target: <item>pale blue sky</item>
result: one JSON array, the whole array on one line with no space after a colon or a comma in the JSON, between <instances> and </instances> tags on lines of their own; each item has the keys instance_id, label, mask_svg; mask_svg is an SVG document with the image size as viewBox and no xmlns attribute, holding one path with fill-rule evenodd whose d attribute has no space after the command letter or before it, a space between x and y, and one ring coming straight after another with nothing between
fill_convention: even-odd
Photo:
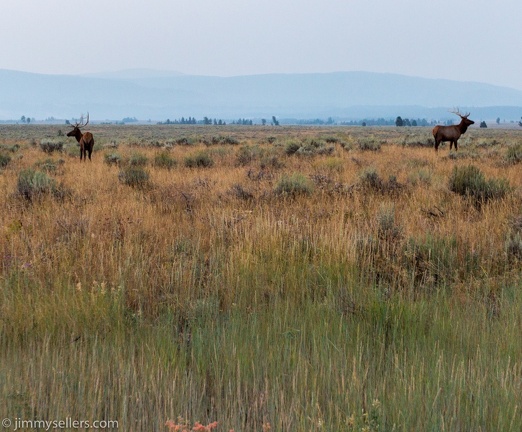
<instances>
[{"instance_id":1,"label":"pale blue sky","mask_svg":"<svg viewBox=\"0 0 522 432\"><path fill-rule=\"evenodd\" d=\"M74 74L110 71L137 68L177 71L189 74L228 76L273 73L294 73L352 71L390 72L423 77L485 82L522 89L522 0L472 1L450 0L425 1L421 0L167 0L2 0L0 8L0 68L43 73Z\"/></svg>"}]
</instances>

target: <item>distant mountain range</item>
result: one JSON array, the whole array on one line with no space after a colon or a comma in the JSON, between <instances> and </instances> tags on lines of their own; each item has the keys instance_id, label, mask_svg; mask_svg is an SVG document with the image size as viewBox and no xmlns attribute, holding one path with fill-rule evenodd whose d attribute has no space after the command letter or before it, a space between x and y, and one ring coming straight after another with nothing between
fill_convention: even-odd
<instances>
[{"instance_id":1,"label":"distant mountain range","mask_svg":"<svg viewBox=\"0 0 522 432\"><path fill-rule=\"evenodd\" d=\"M519 120L522 115L522 91L483 83L420 78L394 74L363 72L314 73L306 74L275 74L223 77L184 75L183 73L137 69L116 72L82 75L46 75L0 69L0 120L18 119L22 116L43 119L53 117L59 119L77 118L82 113L90 112L91 119L96 121L117 120L127 117L135 117L141 120L171 120L191 116L201 120L204 116L226 120L242 118L283 118L308 119L332 117L339 120L355 120L365 118L394 118L399 115L403 117L437 119L452 117L447 111L455 107L472 112L472 118L479 120L491 120L499 117L503 120Z\"/></svg>"}]
</instances>

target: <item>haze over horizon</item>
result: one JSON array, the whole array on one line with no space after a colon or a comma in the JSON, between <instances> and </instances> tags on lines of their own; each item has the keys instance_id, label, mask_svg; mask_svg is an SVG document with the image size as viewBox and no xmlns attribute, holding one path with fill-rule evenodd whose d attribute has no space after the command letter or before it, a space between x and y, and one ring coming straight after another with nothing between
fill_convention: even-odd
<instances>
[{"instance_id":1,"label":"haze over horizon","mask_svg":"<svg viewBox=\"0 0 522 432\"><path fill-rule=\"evenodd\" d=\"M515 0L500 0L493 5L483 0L472 2L442 0L436 3L401 0L392 3L384 0L339 0L300 2L296 0L251 0L247 2L238 0L175 2L164 0L152 0L148 2L92 0L88 3L75 0L50 0L45 2L4 0L0 20L0 36L4 42L0 59L0 68L37 73L78 75L136 69L178 72L191 75L216 76L235 76L280 73L323 73L345 71L363 71L398 74L428 78L480 82L522 90L522 61L516 44L520 39L519 18L522 14L522 2Z\"/></svg>"}]
</instances>

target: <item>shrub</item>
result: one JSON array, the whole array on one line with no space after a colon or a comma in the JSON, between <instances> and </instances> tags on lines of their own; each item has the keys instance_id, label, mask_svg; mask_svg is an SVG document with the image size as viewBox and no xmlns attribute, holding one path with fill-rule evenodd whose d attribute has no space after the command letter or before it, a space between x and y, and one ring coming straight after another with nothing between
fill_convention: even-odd
<instances>
[{"instance_id":1,"label":"shrub","mask_svg":"<svg viewBox=\"0 0 522 432\"><path fill-rule=\"evenodd\" d=\"M43 161L41 161L36 163L35 166L42 171L50 173L55 173L58 169L58 167L63 165L66 162L62 159L56 160L51 159L47 159Z\"/></svg>"},{"instance_id":2,"label":"shrub","mask_svg":"<svg viewBox=\"0 0 522 432\"><path fill-rule=\"evenodd\" d=\"M129 161L129 165L136 167L142 167L146 166L148 162L148 158L144 155L140 153L134 153L130 156Z\"/></svg>"},{"instance_id":3,"label":"shrub","mask_svg":"<svg viewBox=\"0 0 522 432\"><path fill-rule=\"evenodd\" d=\"M507 239L505 247L506 247L506 253L509 261L522 260L522 234L518 233L517 234L513 234Z\"/></svg>"},{"instance_id":4,"label":"shrub","mask_svg":"<svg viewBox=\"0 0 522 432\"><path fill-rule=\"evenodd\" d=\"M16 152L20 149L20 145L19 144L15 144L11 145L0 144L0 150L4 150L8 152L14 153Z\"/></svg>"},{"instance_id":5,"label":"shrub","mask_svg":"<svg viewBox=\"0 0 522 432\"><path fill-rule=\"evenodd\" d=\"M402 191L406 190L404 184L399 183L394 175L390 175L387 181L380 178L378 174L374 168L370 168L363 171L360 175L360 186L364 189L368 191L372 191L377 192L384 194L396 195Z\"/></svg>"},{"instance_id":6,"label":"shrub","mask_svg":"<svg viewBox=\"0 0 522 432\"><path fill-rule=\"evenodd\" d=\"M395 208L391 207L381 206L381 208L377 215L377 233L379 238L384 240L391 241L400 239L402 236L402 228L396 221Z\"/></svg>"},{"instance_id":7,"label":"shrub","mask_svg":"<svg viewBox=\"0 0 522 432\"><path fill-rule=\"evenodd\" d=\"M255 146L242 146L238 151L236 157L236 165L243 166L247 165L256 159L261 153L260 147Z\"/></svg>"},{"instance_id":8,"label":"shrub","mask_svg":"<svg viewBox=\"0 0 522 432\"><path fill-rule=\"evenodd\" d=\"M363 171L360 175L360 179L361 185L365 188L376 190L381 190L383 183L377 172L374 168L370 168Z\"/></svg>"},{"instance_id":9,"label":"shrub","mask_svg":"<svg viewBox=\"0 0 522 432\"><path fill-rule=\"evenodd\" d=\"M285 152L287 155L291 155L294 154L300 149L301 145L298 143L294 141L289 141L285 146Z\"/></svg>"},{"instance_id":10,"label":"shrub","mask_svg":"<svg viewBox=\"0 0 522 432\"><path fill-rule=\"evenodd\" d=\"M359 149L363 151L379 151L381 148L381 143L376 140L377 139L371 138L364 138L360 140L359 139L358 145Z\"/></svg>"},{"instance_id":11,"label":"shrub","mask_svg":"<svg viewBox=\"0 0 522 432\"><path fill-rule=\"evenodd\" d=\"M30 201L47 194L57 193L58 189L56 185L56 181L43 172L31 169L27 169L20 172L17 183L17 191L21 196Z\"/></svg>"},{"instance_id":12,"label":"shrub","mask_svg":"<svg viewBox=\"0 0 522 432\"><path fill-rule=\"evenodd\" d=\"M149 173L141 167L131 166L127 166L119 172L118 179L124 184L133 187L138 188L142 188L146 187L149 183Z\"/></svg>"},{"instance_id":13,"label":"shrub","mask_svg":"<svg viewBox=\"0 0 522 432\"><path fill-rule=\"evenodd\" d=\"M405 147L432 147L434 146L434 142L432 138L419 135L411 135L403 138L401 145Z\"/></svg>"},{"instance_id":14,"label":"shrub","mask_svg":"<svg viewBox=\"0 0 522 432\"><path fill-rule=\"evenodd\" d=\"M158 167L159 168L171 169L175 167L177 165L177 161L172 157L170 155L168 152L165 151L161 153L156 154L154 158L154 166Z\"/></svg>"},{"instance_id":15,"label":"shrub","mask_svg":"<svg viewBox=\"0 0 522 432\"><path fill-rule=\"evenodd\" d=\"M518 144L518 145L511 147L509 147L506 153L506 159L508 163L512 164L516 164L522 162L522 144Z\"/></svg>"},{"instance_id":16,"label":"shrub","mask_svg":"<svg viewBox=\"0 0 522 432\"><path fill-rule=\"evenodd\" d=\"M237 145L241 142L239 140L232 136L225 136L217 135L219 136L214 136L209 139L205 138L201 140L202 143L208 146L213 145Z\"/></svg>"},{"instance_id":17,"label":"shrub","mask_svg":"<svg viewBox=\"0 0 522 432\"><path fill-rule=\"evenodd\" d=\"M283 176L276 186L275 190L276 194L283 195L289 195L293 196L300 195L310 195L313 191L313 186L311 182L308 178L303 175L299 173L295 173L288 176L287 175Z\"/></svg>"},{"instance_id":18,"label":"shrub","mask_svg":"<svg viewBox=\"0 0 522 432\"><path fill-rule=\"evenodd\" d=\"M53 140L45 139L40 142L40 148L46 153L50 154L56 151L60 151L60 153L63 149L64 143L62 140Z\"/></svg>"},{"instance_id":19,"label":"shrub","mask_svg":"<svg viewBox=\"0 0 522 432\"><path fill-rule=\"evenodd\" d=\"M440 284L448 284L454 282L458 272L457 269L464 271L469 271L471 274L479 268L476 258L472 253L467 253L461 254L459 259L457 239L452 236L439 238L428 234L422 238L410 238L407 242L402 253L401 263L401 267L405 269L409 275L408 279L415 281L415 286L432 286ZM466 247L462 250L468 250Z\"/></svg>"},{"instance_id":20,"label":"shrub","mask_svg":"<svg viewBox=\"0 0 522 432\"><path fill-rule=\"evenodd\" d=\"M107 153L104 155L104 159L105 163L109 165L109 166L114 165L119 166L121 162L121 157L119 154L115 153Z\"/></svg>"},{"instance_id":21,"label":"shrub","mask_svg":"<svg viewBox=\"0 0 522 432\"><path fill-rule=\"evenodd\" d=\"M451 191L460 195L470 198L477 207L490 200L503 198L509 190L509 185L507 181L503 179L493 179L487 180L482 172L476 166L471 165L462 167L455 167L449 181L449 187Z\"/></svg>"},{"instance_id":22,"label":"shrub","mask_svg":"<svg viewBox=\"0 0 522 432\"><path fill-rule=\"evenodd\" d=\"M230 188L229 193L239 199L244 200L250 200L254 198L253 194L247 190L245 190L243 186L239 184L235 184Z\"/></svg>"},{"instance_id":23,"label":"shrub","mask_svg":"<svg viewBox=\"0 0 522 432\"><path fill-rule=\"evenodd\" d=\"M315 155L327 155L332 154L335 149L333 145L326 146L324 142L313 140L308 141L310 142L305 142L296 152L296 154L306 156L306 155L310 156Z\"/></svg>"},{"instance_id":24,"label":"shrub","mask_svg":"<svg viewBox=\"0 0 522 432\"><path fill-rule=\"evenodd\" d=\"M211 144L215 145L222 144L235 145L239 144L239 140L232 136L215 136L211 138Z\"/></svg>"},{"instance_id":25,"label":"shrub","mask_svg":"<svg viewBox=\"0 0 522 432\"><path fill-rule=\"evenodd\" d=\"M510 224L510 231L509 231L505 246L507 256L509 261L520 260L522 261L522 215L519 216L514 218L513 219Z\"/></svg>"},{"instance_id":26,"label":"shrub","mask_svg":"<svg viewBox=\"0 0 522 432\"><path fill-rule=\"evenodd\" d=\"M207 168L213 166L214 162L208 153L204 152L201 152L194 155L187 156L184 161L185 166L191 168L202 167Z\"/></svg>"},{"instance_id":27,"label":"shrub","mask_svg":"<svg viewBox=\"0 0 522 432\"><path fill-rule=\"evenodd\" d=\"M10 156L6 154L0 153L0 169L3 168L5 168L10 162L11 161L11 157Z\"/></svg>"},{"instance_id":28,"label":"shrub","mask_svg":"<svg viewBox=\"0 0 522 432\"><path fill-rule=\"evenodd\" d=\"M265 155L261 158L260 163L260 168L264 170L265 169L270 168L279 169L284 167L284 162L280 161L277 155Z\"/></svg>"},{"instance_id":29,"label":"shrub","mask_svg":"<svg viewBox=\"0 0 522 432\"><path fill-rule=\"evenodd\" d=\"M175 144L184 146L193 145L194 143L194 139L190 139L186 137L182 137L177 139L174 141Z\"/></svg>"}]
</instances>

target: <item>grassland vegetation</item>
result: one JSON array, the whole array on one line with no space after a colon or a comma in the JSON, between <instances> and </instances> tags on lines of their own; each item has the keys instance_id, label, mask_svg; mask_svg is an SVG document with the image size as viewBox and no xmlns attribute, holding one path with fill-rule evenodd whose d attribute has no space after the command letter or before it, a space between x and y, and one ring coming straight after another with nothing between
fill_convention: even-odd
<instances>
[{"instance_id":1,"label":"grassland vegetation","mask_svg":"<svg viewBox=\"0 0 522 432\"><path fill-rule=\"evenodd\" d=\"M422 143L431 137L430 128L178 126L92 126L98 146L91 163L81 164L77 153L60 161L42 151L38 142L56 139L56 127L0 126L0 154L11 157L0 171L0 408L6 418L65 418L118 420L121 431L165 430L209 424L217 431L310 430L385 431L402 430L522 430L522 281L522 178L519 165L505 155L521 141L521 130L469 129L456 159L423 145L405 145L403 140ZM104 147L118 136L118 149Z\"/></svg>"},{"instance_id":2,"label":"grassland vegetation","mask_svg":"<svg viewBox=\"0 0 522 432\"><path fill-rule=\"evenodd\" d=\"M516 143L518 144L509 147L506 152L506 159L508 163L513 164L521 163L522 161L522 143Z\"/></svg>"},{"instance_id":3,"label":"grassland vegetation","mask_svg":"<svg viewBox=\"0 0 522 432\"><path fill-rule=\"evenodd\" d=\"M42 139L40 142L40 149L46 153L51 154L55 152L62 152L64 148L65 143L63 139Z\"/></svg>"},{"instance_id":4,"label":"grassland vegetation","mask_svg":"<svg viewBox=\"0 0 522 432\"><path fill-rule=\"evenodd\" d=\"M11 157L9 154L0 152L0 169L7 167L7 166L11 161Z\"/></svg>"},{"instance_id":5,"label":"grassland vegetation","mask_svg":"<svg viewBox=\"0 0 522 432\"><path fill-rule=\"evenodd\" d=\"M118 166L122 163L122 159L120 155L118 153L114 152L109 152L111 153L105 153L104 156L104 160L106 164L110 166L113 165Z\"/></svg>"},{"instance_id":6,"label":"grassland vegetation","mask_svg":"<svg viewBox=\"0 0 522 432\"><path fill-rule=\"evenodd\" d=\"M208 151L198 151L197 153L188 155L185 157L184 162L185 167L192 168L208 168L214 165L214 161Z\"/></svg>"}]
</instances>

